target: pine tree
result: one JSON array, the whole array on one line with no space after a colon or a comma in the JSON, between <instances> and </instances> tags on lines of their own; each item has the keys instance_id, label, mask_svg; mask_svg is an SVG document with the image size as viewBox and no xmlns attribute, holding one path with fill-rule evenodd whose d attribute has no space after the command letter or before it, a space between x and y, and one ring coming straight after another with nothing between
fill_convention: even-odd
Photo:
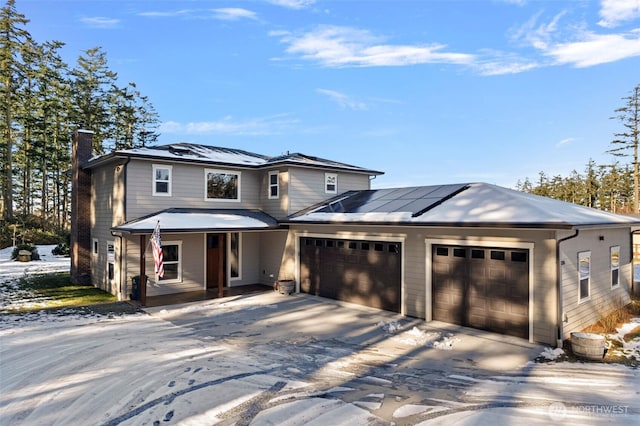
<instances>
[{"instance_id":1,"label":"pine tree","mask_svg":"<svg viewBox=\"0 0 640 426\"><path fill-rule=\"evenodd\" d=\"M21 54L23 45L32 39L24 27L28 21L24 15L18 13L15 6L15 0L7 0L6 5L0 9L0 93L0 148L2 152L2 172L0 178L0 207L1 215L4 220L11 220L13 216L13 152L16 144L14 111L18 110L20 102L18 94L18 87L24 74L24 69Z\"/></svg>"},{"instance_id":2,"label":"pine tree","mask_svg":"<svg viewBox=\"0 0 640 426\"><path fill-rule=\"evenodd\" d=\"M610 118L615 119L620 121L625 129L624 131L615 134L616 139L610 142L615 147L607 151L615 156L628 157L632 157L633 181L633 212L638 214L640 201L639 174L638 151L640 139L640 84L634 88L629 96L622 98L625 102L625 105L615 110L616 115Z\"/></svg>"}]
</instances>

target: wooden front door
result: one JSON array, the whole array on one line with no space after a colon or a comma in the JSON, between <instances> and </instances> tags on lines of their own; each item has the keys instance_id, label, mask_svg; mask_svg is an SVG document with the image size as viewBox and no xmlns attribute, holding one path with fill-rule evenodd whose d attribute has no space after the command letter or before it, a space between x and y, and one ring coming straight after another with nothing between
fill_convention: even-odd
<instances>
[{"instance_id":1,"label":"wooden front door","mask_svg":"<svg viewBox=\"0 0 640 426\"><path fill-rule=\"evenodd\" d=\"M225 270L224 266L225 250L225 234L207 234L207 258L206 281L206 285L207 289L219 289L219 296L222 296L223 287L225 286Z\"/></svg>"}]
</instances>

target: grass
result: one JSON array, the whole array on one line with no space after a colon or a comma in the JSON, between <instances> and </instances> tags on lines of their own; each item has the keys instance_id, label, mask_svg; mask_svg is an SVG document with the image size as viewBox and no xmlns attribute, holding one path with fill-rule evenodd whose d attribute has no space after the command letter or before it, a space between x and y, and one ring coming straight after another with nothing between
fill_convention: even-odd
<instances>
[{"instance_id":1,"label":"grass","mask_svg":"<svg viewBox=\"0 0 640 426\"><path fill-rule=\"evenodd\" d=\"M7 313L23 313L46 309L77 308L105 304L113 304L117 302L116 296L91 286L81 286L73 285L70 281L70 274L66 272L24 277L20 279L17 288L20 292L20 299L16 306L8 310Z\"/></svg>"}]
</instances>

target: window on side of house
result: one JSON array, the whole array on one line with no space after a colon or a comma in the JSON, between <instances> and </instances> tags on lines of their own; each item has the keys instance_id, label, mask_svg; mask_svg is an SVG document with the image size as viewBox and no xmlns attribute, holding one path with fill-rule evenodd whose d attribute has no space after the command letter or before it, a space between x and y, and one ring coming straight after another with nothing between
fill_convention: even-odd
<instances>
[{"instance_id":1,"label":"window on side of house","mask_svg":"<svg viewBox=\"0 0 640 426\"><path fill-rule=\"evenodd\" d=\"M164 275L162 278L158 278L159 283L169 283L182 281L182 241L163 241L162 243L163 261Z\"/></svg>"},{"instance_id":2,"label":"window on side of house","mask_svg":"<svg viewBox=\"0 0 640 426\"><path fill-rule=\"evenodd\" d=\"M325 173L325 193L332 194L336 194L337 192L338 178L337 174L333 173Z\"/></svg>"},{"instance_id":3,"label":"window on side of house","mask_svg":"<svg viewBox=\"0 0 640 426\"><path fill-rule=\"evenodd\" d=\"M172 166L164 165L160 165L154 164L153 167L153 188L152 188L154 196L171 196L171 192Z\"/></svg>"},{"instance_id":4,"label":"window on side of house","mask_svg":"<svg viewBox=\"0 0 640 426\"><path fill-rule=\"evenodd\" d=\"M579 301L587 300L590 295L590 283L591 261L591 252L589 251L578 253L578 263L579 285Z\"/></svg>"},{"instance_id":5,"label":"window on side of house","mask_svg":"<svg viewBox=\"0 0 640 426\"><path fill-rule=\"evenodd\" d=\"M205 200L218 201L240 201L240 191L241 173L228 171L205 169Z\"/></svg>"},{"instance_id":6,"label":"window on side of house","mask_svg":"<svg viewBox=\"0 0 640 426\"><path fill-rule=\"evenodd\" d=\"M114 278L115 268L115 245L114 241L107 241L107 275L109 280L112 281L115 277Z\"/></svg>"},{"instance_id":7,"label":"window on side of house","mask_svg":"<svg viewBox=\"0 0 640 426\"><path fill-rule=\"evenodd\" d=\"M92 239L92 254L93 256L97 256L99 252L99 243L98 239L94 239L96 238Z\"/></svg>"},{"instance_id":8,"label":"window on side of house","mask_svg":"<svg viewBox=\"0 0 640 426\"><path fill-rule=\"evenodd\" d=\"M269 173L268 178L269 179L268 192L268 199L279 199L279 171L274 171Z\"/></svg>"},{"instance_id":9,"label":"window on side of house","mask_svg":"<svg viewBox=\"0 0 640 426\"><path fill-rule=\"evenodd\" d=\"M620 250L620 246L613 246L610 250L610 256L611 278L611 287L614 288L618 287L620 283L619 280L619 266Z\"/></svg>"},{"instance_id":10,"label":"window on side of house","mask_svg":"<svg viewBox=\"0 0 640 426\"><path fill-rule=\"evenodd\" d=\"M236 232L237 233L230 233L229 236L229 275L231 279L240 279L241 277L240 270L241 272L241 234Z\"/></svg>"}]
</instances>

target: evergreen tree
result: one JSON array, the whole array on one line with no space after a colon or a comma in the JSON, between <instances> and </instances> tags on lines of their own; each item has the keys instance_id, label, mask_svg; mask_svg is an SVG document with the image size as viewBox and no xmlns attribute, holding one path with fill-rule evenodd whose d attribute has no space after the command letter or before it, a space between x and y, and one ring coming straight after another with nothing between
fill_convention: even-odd
<instances>
[{"instance_id":1,"label":"evergreen tree","mask_svg":"<svg viewBox=\"0 0 640 426\"><path fill-rule=\"evenodd\" d=\"M14 112L18 110L21 102L18 89L24 76L24 69L21 54L23 53L22 48L31 39L30 34L26 31L25 26L28 21L24 15L18 13L15 6L15 0L7 0L5 6L0 9L0 100L0 149L2 153L2 170L0 178L0 207L1 215L4 220L9 220L13 218L13 187L14 183L13 172L13 154L16 143L16 127Z\"/></svg>"},{"instance_id":2,"label":"evergreen tree","mask_svg":"<svg viewBox=\"0 0 640 426\"><path fill-rule=\"evenodd\" d=\"M616 139L610 142L614 147L608 151L615 156L628 157L632 157L633 177L633 212L637 214L639 210L640 199L638 151L640 138L640 84L633 88L629 96L622 98L625 102L625 105L615 110L616 115L610 118L615 119L620 121L625 129L621 132L615 134Z\"/></svg>"}]
</instances>

